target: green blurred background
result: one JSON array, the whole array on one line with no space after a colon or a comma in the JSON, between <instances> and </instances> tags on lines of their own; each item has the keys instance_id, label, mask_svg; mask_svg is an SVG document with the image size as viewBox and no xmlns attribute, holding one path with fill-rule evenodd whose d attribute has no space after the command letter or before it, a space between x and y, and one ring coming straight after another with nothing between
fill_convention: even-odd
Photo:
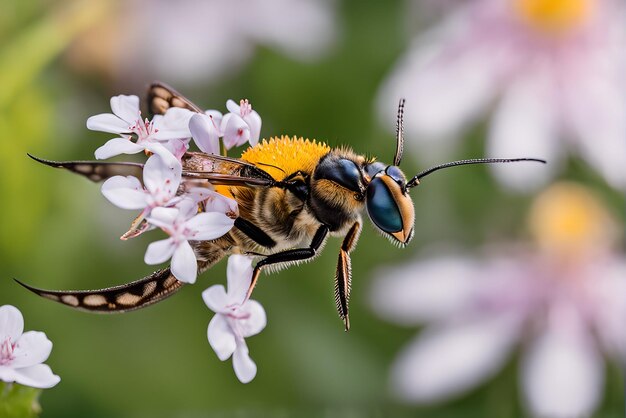
<instances>
[{"instance_id":1,"label":"green blurred background","mask_svg":"<svg viewBox=\"0 0 626 418\"><path fill-rule=\"evenodd\" d=\"M81 40L90 33L117 22L121 5L114 2L64 2L49 0L3 0L0 26L0 304L14 304L24 313L27 329L44 330L55 345L48 363L62 379L59 385L42 393L43 417L285 417L290 416L357 417L418 416L431 417L514 417L523 415L514 361L494 379L463 397L439 406L415 407L398 403L388 389L388 369L397 352L416 332L379 320L368 307L370 282L379 267L426 255L428 248L449 242L460 248L472 248L494 239L524 236L520 223L530 198L510 193L498 186L483 166L456 170L429 178L414 194L417 218L415 239L407 249L396 249L367 224L353 257L352 330L346 334L334 308L333 280L339 240L331 240L317 261L262 278L254 297L266 307L269 326L259 335L248 340L251 355L259 367L255 381L245 386L235 378L230 361L220 363L206 340L206 328L212 315L199 296L208 285L225 282L225 262L203 275L196 286L189 286L162 304L125 315L103 316L80 313L36 297L12 282L15 277L39 287L59 289L99 288L124 283L150 274L154 268L143 264L143 254L153 235L126 242L118 241L134 214L111 206L101 195L97 184L32 162L25 153L56 160L92 159L94 150L111 136L86 130L85 121L91 115L109 111L108 98L120 93L142 95L151 79L141 79L141 68L125 79L89 57L81 61ZM263 119L262 135L294 134L326 141L332 146L349 145L356 151L391 161L394 145L393 134L381 128L374 113L374 99L380 83L409 42L411 5L404 1L348 0L335 3L338 34L328 52L312 62L299 61L260 45L249 62L224 76L176 87L201 106L223 110L226 99L248 97ZM609 366L604 403L597 416L621 416L623 386L618 368ZM621 197L574 160L563 177L586 180L619 210ZM452 158L482 156L484 128L478 125ZM429 158L415 160L416 152L407 152L402 166L408 176L426 166ZM427 156L428 148L417 151Z\"/></svg>"}]
</instances>

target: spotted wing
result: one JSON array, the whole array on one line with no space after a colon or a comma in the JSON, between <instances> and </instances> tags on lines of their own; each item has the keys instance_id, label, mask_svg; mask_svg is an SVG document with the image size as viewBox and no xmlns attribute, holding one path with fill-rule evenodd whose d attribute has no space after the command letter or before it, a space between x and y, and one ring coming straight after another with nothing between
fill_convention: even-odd
<instances>
[{"instance_id":1,"label":"spotted wing","mask_svg":"<svg viewBox=\"0 0 626 418\"><path fill-rule=\"evenodd\" d=\"M89 161L66 161L62 162L43 159L28 154L29 157L38 162L56 168L61 168L83 176L94 182L99 182L116 175L131 176L142 178L143 164L127 162L111 162Z\"/></svg>"},{"instance_id":2,"label":"spotted wing","mask_svg":"<svg viewBox=\"0 0 626 418\"><path fill-rule=\"evenodd\" d=\"M66 305L79 310L102 313L121 313L145 307L158 302L170 296L181 288L184 283L178 280L171 274L170 269L166 268L155 272L151 275L139 280L123 285L103 289L70 291L46 290L33 287L15 279L22 286L40 296Z\"/></svg>"},{"instance_id":3,"label":"spotted wing","mask_svg":"<svg viewBox=\"0 0 626 418\"><path fill-rule=\"evenodd\" d=\"M194 112L203 113L205 112L199 107L185 97L169 86L160 82L154 82L148 87L147 100L148 109L151 115L160 114L164 114L170 107L180 107Z\"/></svg>"}]
</instances>

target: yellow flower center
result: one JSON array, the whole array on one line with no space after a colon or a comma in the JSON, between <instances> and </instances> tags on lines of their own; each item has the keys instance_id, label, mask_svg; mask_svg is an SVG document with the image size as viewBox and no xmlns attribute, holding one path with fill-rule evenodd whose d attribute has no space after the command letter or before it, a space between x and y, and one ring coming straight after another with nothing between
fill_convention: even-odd
<instances>
[{"instance_id":1,"label":"yellow flower center","mask_svg":"<svg viewBox=\"0 0 626 418\"><path fill-rule=\"evenodd\" d=\"M617 226L612 216L594 195L585 187L572 183L561 182L552 186L542 193L535 201L531 209L529 217L529 228L541 248L549 252L567 256L580 257L587 253L592 253L605 250L613 244L616 238Z\"/></svg>"},{"instance_id":2,"label":"yellow flower center","mask_svg":"<svg viewBox=\"0 0 626 418\"><path fill-rule=\"evenodd\" d=\"M514 0L516 13L517 12L522 20L534 28L548 33L557 34L579 26L584 23L588 19L592 12L593 0Z\"/></svg>"}]
</instances>

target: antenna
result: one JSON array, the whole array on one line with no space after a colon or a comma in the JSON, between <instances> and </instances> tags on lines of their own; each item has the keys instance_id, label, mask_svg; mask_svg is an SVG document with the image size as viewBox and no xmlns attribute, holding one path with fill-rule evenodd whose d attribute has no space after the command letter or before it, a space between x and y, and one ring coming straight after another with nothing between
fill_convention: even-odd
<instances>
[{"instance_id":1,"label":"antenna","mask_svg":"<svg viewBox=\"0 0 626 418\"><path fill-rule=\"evenodd\" d=\"M530 158L515 158L511 159L495 158L482 158L478 159L467 159L445 163L432 167L421 172L416 175L407 183L406 188L409 189L418 185L421 178L425 177L438 170L457 166L475 164L482 164L505 163L528 161L535 162L546 163L546 161L542 159Z\"/></svg>"},{"instance_id":2,"label":"antenna","mask_svg":"<svg viewBox=\"0 0 626 418\"><path fill-rule=\"evenodd\" d=\"M396 150L394 158L394 165L399 167L403 154L404 133L403 118L405 99L401 98L399 102L398 108L396 130Z\"/></svg>"}]
</instances>

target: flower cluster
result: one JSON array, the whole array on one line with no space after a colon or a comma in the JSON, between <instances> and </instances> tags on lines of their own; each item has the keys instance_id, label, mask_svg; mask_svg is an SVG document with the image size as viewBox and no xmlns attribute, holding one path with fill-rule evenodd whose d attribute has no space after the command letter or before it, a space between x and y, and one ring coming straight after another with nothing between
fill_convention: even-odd
<instances>
[{"instance_id":1,"label":"flower cluster","mask_svg":"<svg viewBox=\"0 0 626 418\"><path fill-rule=\"evenodd\" d=\"M142 119L137 96L118 95L111 99L111 112L90 117L86 123L89 129L118 134L95 151L96 159L103 159L122 154L135 154L144 152L148 157L144 165L141 180L133 176L112 176L102 184L102 194L113 204L123 209L141 211L121 239L133 238L149 230L162 229L169 237L152 243L147 248L144 259L147 264L159 264L171 259L171 272L180 282L195 283L197 276L197 257L191 242L213 240L225 235L233 226L238 213L237 202L216 192L209 182L201 180L183 182L183 157L192 142L204 153L219 154L221 146L226 150L248 143L254 145L258 142L262 123L260 117L247 100L241 100L239 105L229 99L226 105L229 112L225 114L210 109L203 114L176 107L169 108L164 115L157 115L150 119ZM209 326L208 340L220 359L225 360L232 355L236 376L245 384L256 376L256 366L249 357L244 338L260 332L265 327L266 319L264 308L257 302L245 298L252 276L251 257L233 254L228 261L228 292L220 285L212 286L203 293L204 301L216 314Z\"/></svg>"}]
</instances>

